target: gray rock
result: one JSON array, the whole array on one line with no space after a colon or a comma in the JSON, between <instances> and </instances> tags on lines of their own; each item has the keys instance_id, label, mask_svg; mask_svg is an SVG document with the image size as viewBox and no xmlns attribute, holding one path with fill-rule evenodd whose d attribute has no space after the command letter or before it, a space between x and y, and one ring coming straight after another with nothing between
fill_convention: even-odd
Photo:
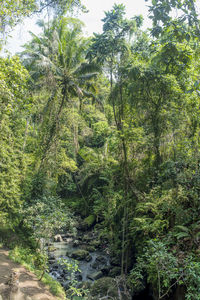
<instances>
[{"instance_id":1,"label":"gray rock","mask_svg":"<svg viewBox=\"0 0 200 300\"><path fill-rule=\"evenodd\" d=\"M93 280L93 281L101 278L102 276L103 278L103 273L100 271L92 273L88 275L87 274L87 278Z\"/></svg>"},{"instance_id":2,"label":"gray rock","mask_svg":"<svg viewBox=\"0 0 200 300\"><path fill-rule=\"evenodd\" d=\"M67 243L65 244L68 244L72 242L73 240L74 239L70 237L68 238L63 238L63 241Z\"/></svg>"}]
</instances>

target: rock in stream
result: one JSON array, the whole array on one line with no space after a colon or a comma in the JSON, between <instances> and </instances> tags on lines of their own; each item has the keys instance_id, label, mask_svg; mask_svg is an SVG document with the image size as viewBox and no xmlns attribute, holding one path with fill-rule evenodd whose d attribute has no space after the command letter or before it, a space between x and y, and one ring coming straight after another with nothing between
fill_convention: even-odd
<instances>
[{"instance_id":1,"label":"rock in stream","mask_svg":"<svg viewBox=\"0 0 200 300\"><path fill-rule=\"evenodd\" d=\"M65 235L55 235L59 239L55 239L51 246L53 247L54 251L49 253L50 275L61 283L66 290L69 286L70 276L72 276L71 272L67 270L63 263L61 263L60 259L64 259L68 263L73 264L75 259L76 263L77 261L79 271L74 272L75 280L78 282L93 282L98 279L108 274L110 269L110 265L109 256L104 251L100 249L102 243L95 237L93 232L84 232L83 236L80 234L76 237Z\"/></svg>"}]
</instances>

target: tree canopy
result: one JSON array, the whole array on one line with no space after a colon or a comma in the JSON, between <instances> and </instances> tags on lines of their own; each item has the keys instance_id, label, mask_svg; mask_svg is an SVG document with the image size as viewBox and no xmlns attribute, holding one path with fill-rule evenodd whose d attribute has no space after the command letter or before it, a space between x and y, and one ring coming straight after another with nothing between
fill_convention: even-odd
<instances>
[{"instance_id":1,"label":"tree canopy","mask_svg":"<svg viewBox=\"0 0 200 300\"><path fill-rule=\"evenodd\" d=\"M108 247L107 251L114 260L114 271L104 270L105 275L112 276L115 270L119 290L127 291L126 299L147 295L148 299L162 300L175 299L177 295L188 300L199 299L200 285L200 265L199 261L200 237L199 213L200 179L199 167L200 157L200 69L199 18L195 1L186 0L152 1L149 10L154 25L148 30L142 30L143 16L134 16L130 19L126 18L124 4L115 4L110 11L104 13L102 34L95 33L92 37L85 37L82 30L82 23L79 19L63 15L67 5L80 6L79 1L4 1L0 11L2 30L6 26L12 27L24 17L51 6L56 10L54 18L46 24L43 20L37 21L43 32L39 35L31 34L32 40L27 42L19 56L0 58L0 144L0 224L3 229L18 232L29 241L30 251L38 251L38 240L46 236L50 239L55 227L60 231L64 221L67 228L71 228L76 215L85 220L86 228L93 228ZM84 299L95 299L88 296Z\"/></svg>"}]
</instances>

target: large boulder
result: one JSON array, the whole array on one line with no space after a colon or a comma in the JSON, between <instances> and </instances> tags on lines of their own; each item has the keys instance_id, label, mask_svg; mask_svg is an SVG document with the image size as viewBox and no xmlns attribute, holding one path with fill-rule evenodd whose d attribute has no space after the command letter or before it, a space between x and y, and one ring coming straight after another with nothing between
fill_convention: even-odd
<instances>
[{"instance_id":1,"label":"large boulder","mask_svg":"<svg viewBox=\"0 0 200 300\"><path fill-rule=\"evenodd\" d=\"M76 250L72 252L70 256L71 256L71 258L78 260L84 260L89 256L89 252L85 250L83 250L79 249L81 250Z\"/></svg>"},{"instance_id":2,"label":"large boulder","mask_svg":"<svg viewBox=\"0 0 200 300\"><path fill-rule=\"evenodd\" d=\"M118 290L116 283L114 279L109 277L102 277L94 282L94 283L90 290L90 293L92 297L92 299L97 300L99 300L101 297L108 296L108 299L119 299Z\"/></svg>"}]
</instances>

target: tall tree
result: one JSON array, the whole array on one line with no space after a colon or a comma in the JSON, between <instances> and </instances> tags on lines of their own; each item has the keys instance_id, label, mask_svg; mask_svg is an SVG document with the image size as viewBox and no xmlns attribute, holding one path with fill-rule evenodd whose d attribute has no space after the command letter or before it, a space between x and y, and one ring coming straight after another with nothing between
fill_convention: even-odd
<instances>
[{"instance_id":1,"label":"tall tree","mask_svg":"<svg viewBox=\"0 0 200 300\"><path fill-rule=\"evenodd\" d=\"M125 78L123 74L123 69L127 62L131 51L130 48L130 40L133 33L137 34L139 28L142 24L142 17L138 16L131 20L125 19L125 6L122 4L119 5L115 4L111 11L105 13L105 18L102 19L103 23L103 34L96 34L92 40L92 44L88 53L88 57L92 60L94 59L97 63L101 64L108 74L110 81L110 89L109 100L113 109L115 124L119 137L120 159L122 171L123 185L123 201L119 205L121 211L122 233L121 231L122 239L121 252L122 256L121 259L122 273L127 272L128 246L127 247L128 233L128 192L130 188L130 180L128 162L128 157L127 140L125 137L125 129L124 129L126 114L127 99L124 87Z\"/></svg>"},{"instance_id":2,"label":"tall tree","mask_svg":"<svg viewBox=\"0 0 200 300\"><path fill-rule=\"evenodd\" d=\"M49 99L45 102L42 117L40 141L40 145L38 149L39 160L41 163L40 168L54 145L55 146L64 116L64 111L71 109L72 106L81 108L84 97L95 99L94 92L95 79L97 75L98 68L93 64L88 64L85 58L85 53L90 41L82 36L82 23L78 20L70 18L63 18L54 20L48 29L43 22L40 22L44 32L40 37L33 35L33 39L30 43L26 45L26 49L23 53L23 58L24 64L31 72L33 82L33 86L36 90L40 88L48 94ZM78 127L74 126L74 143L77 154L78 148L77 133Z\"/></svg>"}]
</instances>

